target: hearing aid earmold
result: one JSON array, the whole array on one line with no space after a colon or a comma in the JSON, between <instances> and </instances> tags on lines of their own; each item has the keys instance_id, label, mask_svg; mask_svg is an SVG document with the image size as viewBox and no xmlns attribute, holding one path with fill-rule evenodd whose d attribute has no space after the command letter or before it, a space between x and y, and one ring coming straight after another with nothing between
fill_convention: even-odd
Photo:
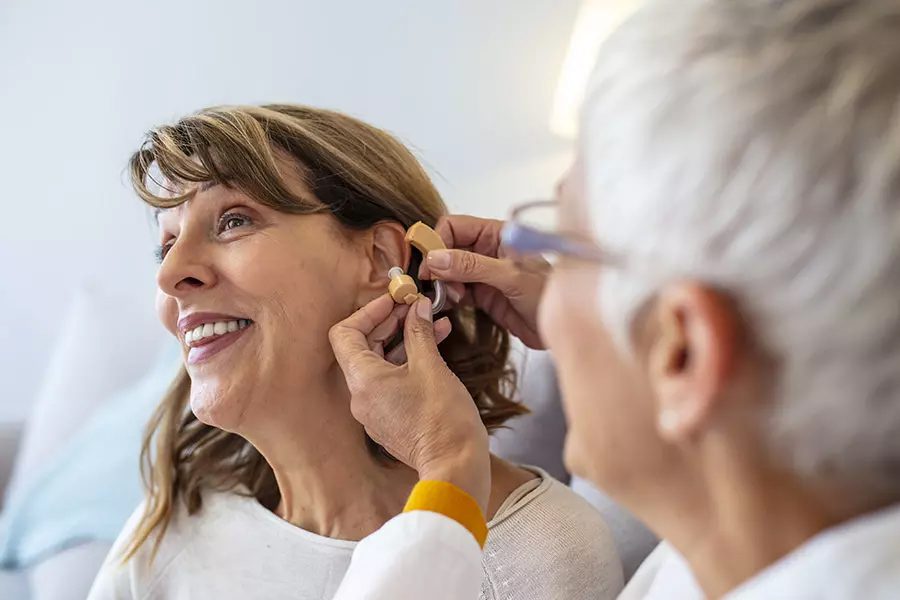
<instances>
[{"instance_id":1,"label":"hearing aid earmold","mask_svg":"<svg viewBox=\"0 0 900 600\"><path fill-rule=\"evenodd\" d=\"M394 266L389 270L388 275L390 279L389 292L396 303L414 304L418 296L418 289L412 277L406 274L400 266ZM408 229L404 240L421 252L423 258L432 250L446 249L443 241L435 231L422 222L417 222ZM443 281L434 280L434 297L432 301L432 313L436 314L442 310L446 302L446 291Z\"/></svg>"},{"instance_id":2,"label":"hearing aid earmold","mask_svg":"<svg viewBox=\"0 0 900 600\"><path fill-rule=\"evenodd\" d=\"M390 279L389 288L389 292L396 303L413 304L418 297L418 289L413 279L409 275L405 274L402 268L398 266L394 266L389 270L388 275Z\"/></svg>"}]
</instances>

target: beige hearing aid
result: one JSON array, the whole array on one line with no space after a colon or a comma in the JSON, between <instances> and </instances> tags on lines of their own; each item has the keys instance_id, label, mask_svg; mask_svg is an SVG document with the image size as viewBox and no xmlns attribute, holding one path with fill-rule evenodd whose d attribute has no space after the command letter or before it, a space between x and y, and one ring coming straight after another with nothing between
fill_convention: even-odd
<instances>
[{"instance_id":1,"label":"beige hearing aid","mask_svg":"<svg viewBox=\"0 0 900 600\"><path fill-rule=\"evenodd\" d=\"M388 291L396 303L413 304L418 297L418 290L413 278L404 273L403 269L398 266L393 266L388 273L390 280Z\"/></svg>"},{"instance_id":2,"label":"beige hearing aid","mask_svg":"<svg viewBox=\"0 0 900 600\"><path fill-rule=\"evenodd\" d=\"M422 253L423 259L431 250L447 249L439 235L427 225L421 222L417 222L408 229L404 240ZM404 273L403 269L397 265L389 270L388 275L390 279L389 292L396 303L413 304L418 296L418 290L412 277ZM446 301L446 290L443 282L435 280L434 284L435 296L432 302L432 312L436 313L442 310Z\"/></svg>"},{"instance_id":3,"label":"beige hearing aid","mask_svg":"<svg viewBox=\"0 0 900 600\"><path fill-rule=\"evenodd\" d=\"M412 225L408 230L405 236L405 241L421 252L424 258L431 250L436 250L447 249L443 241L437 233L427 225L420 221Z\"/></svg>"}]
</instances>

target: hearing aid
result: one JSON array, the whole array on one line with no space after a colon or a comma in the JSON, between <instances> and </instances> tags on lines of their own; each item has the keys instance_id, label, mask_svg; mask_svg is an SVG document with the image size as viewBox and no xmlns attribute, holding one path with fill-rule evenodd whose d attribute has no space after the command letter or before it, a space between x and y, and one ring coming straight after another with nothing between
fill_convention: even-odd
<instances>
[{"instance_id":1,"label":"hearing aid","mask_svg":"<svg viewBox=\"0 0 900 600\"><path fill-rule=\"evenodd\" d=\"M420 221L413 224L407 231L405 237L405 241L421 252L424 258L431 250L440 250L447 249L442 239L432 228Z\"/></svg>"},{"instance_id":2,"label":"hearing aid","mask_svg":"<svg viewBox=\"0 0 900 600\"><path fill-rule=\"evenodd\" d=\"M398 266L394 266L389 270L388 275L390 279L388 290L393 299L397 303L413 304L418 297L418 289L413 279L409 275L405 274L402 268Z\"/></svg>"},{"instance_id":3,"label":"hearing aid","mask_svg":"<svg viewBox=\"0 0 900 600\"><path fill-rule=\"evenodd\" d=\"M437 233L427 225L421 222L416 222L408 230L404 238L406 242L418 250L424 258L432 250L446 249L443 241ZM400 266L394 266L389 270L388 275L390 279L389 292L396 303L413 304L418 296L418 289L412 277L406 274ZM434 297L432 301L432 313L436 314L442 310L446 302L446 291L444 282L435 280L433 283L434 287Z\"/></svg>"}]
</instances>

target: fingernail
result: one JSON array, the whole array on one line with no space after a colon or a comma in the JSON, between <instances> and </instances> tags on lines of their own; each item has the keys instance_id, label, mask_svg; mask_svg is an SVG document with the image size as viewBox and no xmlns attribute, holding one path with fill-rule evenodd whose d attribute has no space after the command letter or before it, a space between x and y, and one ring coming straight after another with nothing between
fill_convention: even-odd
<instances>
[{"instance_id":1,"label":"fingernail","mask_svg":"<svg viewBox=\"0 0 900 600\"><path fill-rule=\"evenodd\" d=\"M428 298L424 296L420 296L419 300L417 301L416 308L417 315L421 318L430 321L432 320L432 303Z\"/></svg>"},{"instance_id":2,"label":"fingernail","mask_svg":"<svg viewBox=\"0 0 900 600\"><path fill-rule=\"evenodd\" d=\"M429 267L441 270L444 270L450 267L451 257L448 251L442 250L435 250L428 253L427 260Z\"/></svg>"}]
</instances>

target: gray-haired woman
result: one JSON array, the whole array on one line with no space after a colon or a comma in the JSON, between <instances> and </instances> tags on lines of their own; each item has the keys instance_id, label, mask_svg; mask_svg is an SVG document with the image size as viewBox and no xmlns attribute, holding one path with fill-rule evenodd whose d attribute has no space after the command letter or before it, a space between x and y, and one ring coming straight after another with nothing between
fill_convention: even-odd
<instances>
[{"instance_id":1,"label":"gray-haired woman","mask_svg":"<svg viewBox=\"0 0 900 600\"><path fill-rule=\"evenodd\" d=\"M641 517L685 558L704 594L737 598L889 598L900 593L900 98L900 0L651 0L603 49L583 114L579 160L560 188L556 231L523 230L533 205L510 224L512 247L559 254L546 283L536 270L519 268L498 250L500 224L465 218L444 220L440 230L455 251L429 255L425 270L442 279L473 283L469 296L514 333L550 348L555 355L570 425L566 462L574 472L587 476ZM408 365L385 365L365 337L379 322L404 314L383 297L332 330L331 337L353 393L353 413L390 452L416 468L422 481L406 512L360 545L339 597L414 598L427 588L430 599L475 597L477 576L479 523L470 516L486 503L489 481L486 438L470 403L435 351L430 326L412 310L406 317ZM668 591L650 581L644 592Z\"/></svg>"}]
</instances>

